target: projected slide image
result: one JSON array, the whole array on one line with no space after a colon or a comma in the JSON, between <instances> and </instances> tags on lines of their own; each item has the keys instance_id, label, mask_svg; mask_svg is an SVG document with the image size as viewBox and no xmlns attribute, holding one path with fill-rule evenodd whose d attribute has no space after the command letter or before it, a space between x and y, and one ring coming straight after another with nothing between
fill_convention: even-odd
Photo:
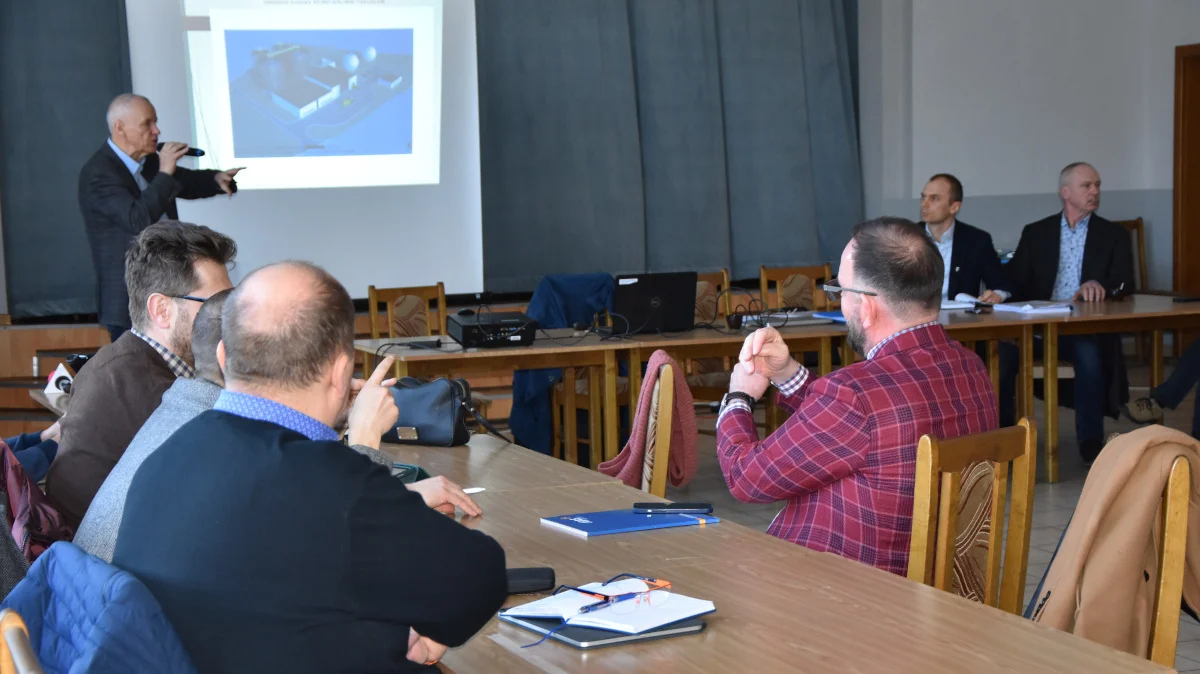
<instances>
[{"instance_id":1,"label":"projected slide image","mask_svg":"<svg viewBox=\"0 0 1200 674\"><path fill-rule=\"evenodd\" d=\"M239 158L322 156L403 155L412 153L413 125L413 29L386 29L382 30L226 30L224 34L234 150Z\"/></svg>"}]
</instances>

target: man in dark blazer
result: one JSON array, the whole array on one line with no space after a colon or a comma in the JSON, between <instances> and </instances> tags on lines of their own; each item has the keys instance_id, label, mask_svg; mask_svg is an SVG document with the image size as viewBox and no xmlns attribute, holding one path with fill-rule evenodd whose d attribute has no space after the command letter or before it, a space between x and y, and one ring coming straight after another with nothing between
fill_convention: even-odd
<instances>
[{"instance_id":1,"label":"man in dark blazer","mask_svg":"<svg viewBox=\"0 0 1200 674\"><path fill-rule=\"evenodd\" d=\"M961 183L954 175L938 174L930 178L921 195L921 223L942 255L945 270L941 298L953 300L960 292L975 296L987 302L1002 302L1009 294L1008 281L993 244L990 234L956 219L962 204L963 192Z\"/></svg>"},{"instance_id":2,"label":"man in dark blazer","mask_svg":"<svg viewBox=\"0 0 1200 674\"><path fill-rule=\"evenodd\" d=\"M1064 210L1025 227L1016 252L1008 267L1015 301L1050 300L1069 302L1100 302L1133 292L1134 284L1130 236L1123 228L1095 214L1100 202L1100 177L1094 168L1085 163L1072 163L1060 172L1060 193ZM1103 447L1103 416L1118 416L1121 403L1128 401L1128 386L1118 336L1079 335L1059 338L1059 357L1071 363L1075 372L1073 398L1076 415L1076 433L1084 463L1090 463ZM1001 426L1015 423L1015 375L1018 369L1016 346L1007 345L1001 352ZM1039 358L1042 344L1038 342L1034 346Z\"/></svg>"},{"instance_id":3,"label":"man in dark blazer","mask_svg":"<svg viewBox=\"0 0 1200 674\"><path fill-rule=\"evenodd\" d=\"M169 142L157 151L159 133L155 109L145 97L123 93L110 104L107 115L110 137L82 168L79 179L78 199L91 249L98 285L99 322L107 327L113 342L131 325L125 281L124 255L136 235L161 218L178 219L175 198L195 199L211 197L223 192L232 195L236 187L233 179L240 169L223 171L186 169L176 164L189 147L183 143Z\"/></svg>"}]
</instances>

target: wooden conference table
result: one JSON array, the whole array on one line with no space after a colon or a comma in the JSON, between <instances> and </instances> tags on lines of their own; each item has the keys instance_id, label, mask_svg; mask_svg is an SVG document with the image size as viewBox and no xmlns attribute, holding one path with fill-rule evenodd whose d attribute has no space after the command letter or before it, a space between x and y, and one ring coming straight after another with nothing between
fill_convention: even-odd
<instances>
[{"instance_id":1,"label":"wooden conference table","mask_svg":"<svg viewBox=\"0 0 1200 674\"><path fill-rule=\"evenodd\" d=\"M1200 330L1200 302L1177 303L1169 296L1136 294L1122 302L1078 303L1071 314L1044 318L1044 363L1058 363L1057 336L1073 335L1152 332L1150 387L1158 386L1162 380L1164 330ZM1044 394L1045 416L1043 437L1046 443L1047 475L1049 482L1058 482L1058 373L1056 367L1044 367Z\"/></svg>"},{"instance_id":2,"label":"wooden conference table","mask_svg":"<svg viewBox=\"0 0 1200 674\"><path fill-rule=\"evenodd\" d=\"M539 337L531 346L500 349L463 349L452 341L435 350L407 348L406 343L429 338L356 340L356 349L370 355L391 355L397 359L400 376L443 376L451 371L589 367L592 399L602 398L603 429L598 419L592 419L593 435L602 430L604 459L617 455L619 432L616 380L618 362L643 363L656 349L664 349L679 360L737 356L748 331L702 329L666 335L641 335L623 339L604 339L595 335L575 338L572 330L539 331ZM1011 313L969 314L964 311L943 311L939 319L952 337L963 342L990 342L988 364L994 383L998 388L999 366L997 340L1015 340L1020 348L1018 415L1033 417L1034 336L1039 330L1045 336L1153 331L1151 386L1162 382L1162 331L1169 329L1200 329L1200 303L1174 303L1170 297L1136 295L1126 301L1078 305L1074 314L1030 316ZM845 336L845 327L835 324L784 328L780 331L794 353L817 351L820 375L832 370L832 340ZM1046 368L1045 429L1047 479L1058 481L1058 421L1057 368ZM629 389L635 400L641 384L641 367L630 367ZM567 409L575 409L575 387L572 380L563 389ZM1044 359L1048 362L1057 362L1057 345L1052 338ZM565 415L569 430L573 428L575 415ZM568 446L567 459L573 459L576 449Z\"/></svg>"},{"instance_id":3,"label":"wooden conference table","mask_svg":"<svg viewBox=\"0 0 1200 674\"><path fill-rule=\"evenodd\" d=\"M1146 661L833 555L814 552L727 521L716 525L584 539L540 525L539 517L626 507L647 496L602 475L486 436L475 436L468 446L451 448L384 446L398 460L421 465L434 474L442 474L464 486L485 487L475 498L485 512L482 517L462 520L464 525L491 535L505 547L508 567L548 566L555 569L558 584L583 584L626 572L671 580L675 592L714 601L718 611L706 617L708 628L702 634L586 652L551 641L529 648L520 647L538 640L534 634L493 618L467 645L447 652L440 666L446 672L724 672L833 671L978 672L1009 671L1163 672L1168 670ZM508 605L530 601L538 595L515 598Z\"/></svg>"}]
</instances>

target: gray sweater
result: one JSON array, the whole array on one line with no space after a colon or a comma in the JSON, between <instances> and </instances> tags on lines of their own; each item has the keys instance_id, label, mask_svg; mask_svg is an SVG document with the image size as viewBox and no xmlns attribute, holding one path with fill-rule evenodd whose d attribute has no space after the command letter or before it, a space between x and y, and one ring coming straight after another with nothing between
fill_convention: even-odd
<instances>
[{"instance_id":1,"label":"gray sweater","mask_svg":"<svg viewBox=\"0 0 1200 674\"><path fill-rule=\"evenodd\" d=\"M137 433L120 459L105 480L88 508L74 538L73 542L85 551L111 563L128 490L134 475L145 459L179 428L203 412L212 408L222 390L219 386L200 379L186 379L180 378L163 394L161 403Z\"/></svg>"},{"instance_id":2,"label":"gray sweater","mask_svg":"<svg viewBox=\"0 0 1200 674\"><path fill-rule=\"evenodd\" d=\"M186 423L214 406L222 388L201 379L184 379L180 378L163 394L161 403L138 432L95 496L72 541L86 552L111 563L122 519L129 486L138 468L160 445ZM356 444L352 448L375 462L390 468L393 459L385 452Z\"/></svg>"}]
</instances>

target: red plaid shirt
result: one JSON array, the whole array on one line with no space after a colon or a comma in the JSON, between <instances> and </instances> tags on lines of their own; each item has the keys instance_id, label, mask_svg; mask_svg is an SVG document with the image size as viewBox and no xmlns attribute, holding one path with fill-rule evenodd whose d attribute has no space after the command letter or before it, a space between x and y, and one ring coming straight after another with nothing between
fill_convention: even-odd
<instances>
[{"instance_id":1,"label":"red plaid shirt","mask_svg":"<svg viewBox=\"0 0 1200 674\"><path fill-rule=\"evenodd\" d=\"M997 428L997 400L982 359L948 338L942 326L932 323L899 333L880 345L870 359L835 371L821 379L811 380L804 369L781 389L778 405L794 414L774 433L761 442L752 415L745 404L727 406L717 423L718 459L733 497L745 502L789 501L767 530L769 534L820 551L832 552L900 575L907 573L913 502L916 445L924 433L943 439Z\"/></svg>"}]
</instances>

